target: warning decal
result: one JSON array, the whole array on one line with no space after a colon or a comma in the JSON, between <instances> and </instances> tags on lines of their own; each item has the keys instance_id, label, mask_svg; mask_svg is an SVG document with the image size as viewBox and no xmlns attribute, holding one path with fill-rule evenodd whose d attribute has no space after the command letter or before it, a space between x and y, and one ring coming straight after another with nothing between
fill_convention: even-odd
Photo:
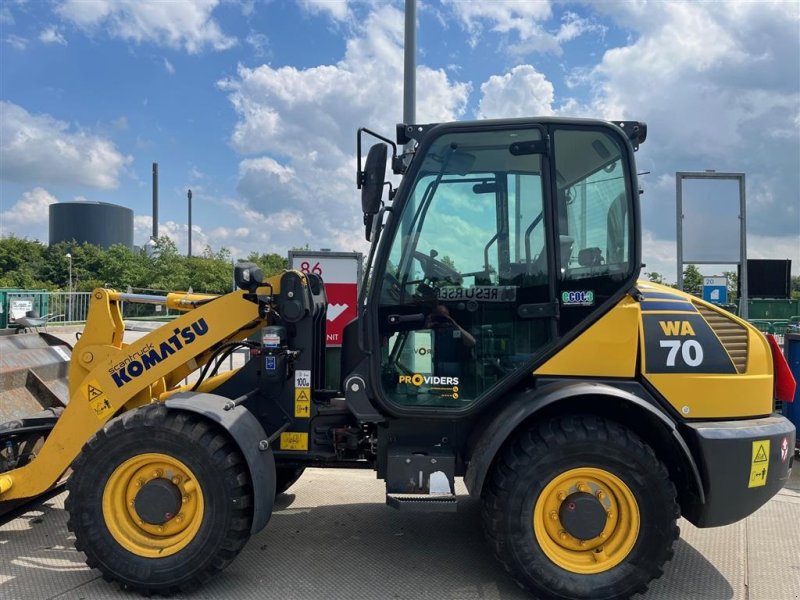
<instances>
[{"instance_id":1,"label":"warning decal","mask_svg":"<svg viewBox=\"0 0 800 600\"><path fill-rule=\"evenodd\" d=\"M304 418L310 418L310 388L295 388L295 417Z\"/></svg>"},{"instance_id":2,"label":"warning decal","mask_svg":"<svg viewBox=\"0 0 800 600\"><path fill-rule=\"evenodd\" d=\"M769 463L770 440L759 440L752 443L752 456L748 488L759 487L766 485Z\"/></svg>"},{"instance_id":3,"label":"warning decal","mask_svg":"<svg viewBox=\"0 0 800 600\"><path fill-rule=\"evenodd\" d=\"M87 386L86 392L90 407L99 420L104 420L111 416L112 411L112 406L96 380L92 380Z\"/></svg>"},{"instance_id":4,"label":"warning decal","mask_svg":"<svg viewBox=\"0 0 800 600\"><path fill-rule=\"evenodd\" d=\"M295 373L295 407L294 416L297 418L310 418L311 380L311 370L297 370Z\"/></svg>"},{"instance_id":5,"label":"warning decal","mask_svg":"<svg viewBox=\"0 0 800 600\"><path fill-rule=\"evenodd\" d=\"M280 450L291 450L308 451L308 434L303 432L282 432L280 438Z\"/></svg>"}]
</instances>

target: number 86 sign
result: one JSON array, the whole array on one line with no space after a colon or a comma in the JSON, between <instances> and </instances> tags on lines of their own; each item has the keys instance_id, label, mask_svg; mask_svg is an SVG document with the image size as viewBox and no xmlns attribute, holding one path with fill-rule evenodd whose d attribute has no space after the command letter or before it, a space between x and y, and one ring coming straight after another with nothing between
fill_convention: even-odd
<instances>
[{"instance_id":1,"label":"number 86 sign","mask_svg":"<svg viewBox=\"0 0 800 600\"><path fill-rule=\"evenodd\" d=\"M289 264L292 269L322 277L328 301L326 332L326 344L330 347L342 346L342 333L345 325L357 317L357 309L358 289L361 273L362 254L357 253L321 252L311 251L289 251Z\"/></svg>"}]
</instances>

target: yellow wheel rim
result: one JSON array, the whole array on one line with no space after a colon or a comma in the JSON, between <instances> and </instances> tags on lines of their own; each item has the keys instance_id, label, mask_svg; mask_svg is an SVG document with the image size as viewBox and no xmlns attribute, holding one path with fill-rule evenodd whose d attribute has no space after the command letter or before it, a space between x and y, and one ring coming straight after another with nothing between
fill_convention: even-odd
<instances>
[{"instance_id":1,"label":"yellow wheel rim","mask_svg":"<svg viewBox=\"0 0 800 600\"><path fill-rule=\"evenodd\" d=\"M165 454L147 453L130 458L116 468L107 481L103 492L102 507L105 524L113 537L122 547L139 556L151 558L165 557L177 553L188 545L195 537L202 523L204 511L203 495L194 474L183 462ZM161 479L171 482L181 494L180 509L161 525L145 522L135 510L135 498L144 485L155 479Z\"/></svg>"},{"instance_id":2,"label":"yellow wheel rim","mask_svg":"<svg viewBox=\"0 0 800 600\"><path fill-rule=\"evenodd\" d=\"M640 515L637 502L628 486L617 476L603 469L584 467L570 470L560 474L547 484L535 503L533 514L533 527L536 540L547 557L558 566L570 572L581 574L593 574L607 571L621 563L628 556L636 541L640 527ZM561 505L570 495L579 492L589 493L595 496L606 510L606 523L601 533L593 539L579 540L568 533L559 518Z\"/></svg>"}]
</instances>

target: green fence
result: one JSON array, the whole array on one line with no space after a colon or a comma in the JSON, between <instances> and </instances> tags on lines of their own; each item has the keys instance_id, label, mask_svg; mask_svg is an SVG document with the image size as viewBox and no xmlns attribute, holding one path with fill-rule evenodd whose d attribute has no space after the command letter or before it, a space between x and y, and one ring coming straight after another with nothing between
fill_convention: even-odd
<instances>
[{"instance_id":1,"label":"green fence","mask_svg":"<svg viewBox=\"0 0 800 600\"><path fill-rule=\"evenodd\" d=\"M19 288L0 288L0 329L6 328L15 318L24 317L28 311L36 311L40 315L44 315L48 314L49 304L49 299L45 290L27 290Z\"/></svg>"},{"instance_id":2,"label":"green fence","mask_svg":"<svg viewBox=\"0 0 800 600\"><path fill-rule=\"evenodd\" d=\"M749 319L748 321L760 330L763 334L773 334L780 345L784 345L785 333L800 333L800 316L793 316L788 319L777 319L773 320L761 319Z\"/></svg>"},{"instance_id":3,"label":"green fence","mask_svg":"<svg viewBox=\"0 0 800 600\"><path fill-rule=\"evenodd\" d=\"M748 301L748 319L764 319L772 321L779 320L789 320L794 316L800 315L800 299L752 299Z\"/></svg>"}]
</instances>

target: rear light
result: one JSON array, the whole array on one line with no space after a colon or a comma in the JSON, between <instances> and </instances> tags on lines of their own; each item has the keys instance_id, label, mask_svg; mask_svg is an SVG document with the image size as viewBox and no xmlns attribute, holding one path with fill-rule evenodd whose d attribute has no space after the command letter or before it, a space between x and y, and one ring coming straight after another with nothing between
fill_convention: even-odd
<instances>
[{"instance_id":1,"label":"rear light","mask_svg":"<svg viewBox=\"0 0 800 600\"><path fill-rule=\"evenodd\" d=\"M766 336L772 351L774 371L775 389L775 396L777 400L785 402L793 402L796 388L796 382L785 357L775 337L771 334L767 334Z\"/></svg>"}]
</instances>

